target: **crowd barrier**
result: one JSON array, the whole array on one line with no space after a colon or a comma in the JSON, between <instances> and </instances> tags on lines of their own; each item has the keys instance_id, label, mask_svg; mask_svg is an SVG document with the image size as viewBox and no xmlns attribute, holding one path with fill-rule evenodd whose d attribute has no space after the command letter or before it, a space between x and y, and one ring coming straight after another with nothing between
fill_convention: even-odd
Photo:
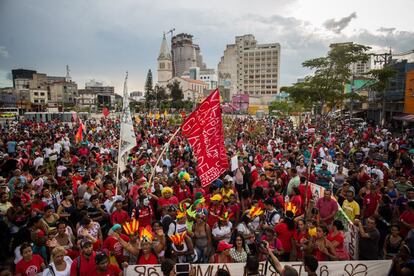
<instances>
[{"instance_id":1,"label":"crowd barrier","mask_svg":"<svg viewBox=\"0 0 414 276\"><path fill-rule=\"evenodd\" d=\"M376 261L342 261L320 262L316 273L321 276L386 276L391 268L392 260L378 260ZM230 263L228 264L192 264L192 266L196 268L196 276L214 276L217 270L220 268L227 270L233 276L240 276L244 275L244 263ZM160 265L133 265L127 267L124 271L124 275L133 276L162 276L163 274L160 268ZM265 276L278 276L274 268L267 262L261 262L259 270L260 273ZM282 266L289 265L295 268L301 276L307 275L301 262L282 262Z\"/></svg>"}]
</instances>

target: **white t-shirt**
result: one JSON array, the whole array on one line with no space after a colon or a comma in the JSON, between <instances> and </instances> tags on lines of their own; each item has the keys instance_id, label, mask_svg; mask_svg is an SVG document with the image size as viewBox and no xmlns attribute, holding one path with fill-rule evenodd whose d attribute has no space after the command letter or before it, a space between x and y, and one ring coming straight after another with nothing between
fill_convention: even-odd
<instances>
[{"instance_id":1,"label":"white t-shirt","mask_svg":"<svg viewBox=\"0 0 414 276\"><path fill-rule=\"evenodd\" d=\"M111 209L112 205L116 202L115 201L119 200L123 201L124 199L124 197L120 195L115 195L117 196L113 196L112 200L107 199L104 203L105 208L108 213L111 214L112 214L113 209L112 211Z\"/></svg>"},{"instance_id":2,"label":"white t-shirt","mask_svg":"<svg viewBox=\"0 0 414 276\"><path fill-rule=\"evenodd\" d=\"M216 237L218 237L226 235L230 233L231 233L232 225L231 221L230 223L229 221L227 226L223 226L219 228L220 227L215 227L212 231L212 235ZM230 237L223 239L224 241L229 242L230 242Z\"/></svg>"},{"instance_id":3,"label":"white t-shirt","mask_svg":"<svg viewBox=\"0 0 414 276\"><path fill-rule=\"evenodd\" d=\"M42 276L69 276L71 267L73 261L68 256L64 256L64 260L66 263L66 267L64 271L58 271L56 268L55 264L52 262L50 264L54 272L54 274L51 273L50 270L49 266L44 270Z\"/></svg>"}]
</instances>

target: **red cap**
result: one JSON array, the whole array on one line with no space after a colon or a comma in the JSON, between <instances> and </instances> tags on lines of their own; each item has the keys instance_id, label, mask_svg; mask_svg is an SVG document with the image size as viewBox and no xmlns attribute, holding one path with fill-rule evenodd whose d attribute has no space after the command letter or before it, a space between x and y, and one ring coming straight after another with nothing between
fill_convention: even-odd
<instances>
[{"instance_id":1,"label":"red cap","mask_svg":"<svg viewBox=\"0 0 414 276\"><path fill-rule=\"evenodd\" d=\"M218 244L217 251L220 252L224 251L224 250L232 248L233 246L225 241L220 241Z\"/></svg>"}]
</instances>

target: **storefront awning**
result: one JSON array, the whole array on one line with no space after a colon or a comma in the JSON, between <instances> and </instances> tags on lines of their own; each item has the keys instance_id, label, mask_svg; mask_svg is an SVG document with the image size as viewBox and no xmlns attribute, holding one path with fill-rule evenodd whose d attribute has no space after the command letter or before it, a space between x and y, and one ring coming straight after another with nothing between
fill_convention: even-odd
<instances>
[{"instance_id":1,"label":"storefront awning","mask_svg":"<svg viewBox=\"0 0 414 276\"><path fill-rule=\"evenodd\" d=\"M394 121L395 120L411 122L414 122L414 114L403 114L405 113L398 115L397 116L393 116Z\"/></svg>"}]
</instances>

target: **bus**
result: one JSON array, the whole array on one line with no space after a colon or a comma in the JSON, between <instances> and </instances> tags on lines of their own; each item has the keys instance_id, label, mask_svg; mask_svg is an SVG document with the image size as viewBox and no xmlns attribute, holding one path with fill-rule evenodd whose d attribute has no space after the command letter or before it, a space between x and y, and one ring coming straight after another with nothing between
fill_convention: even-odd
<instances>
[{"instance_id":1,"label":"bus","mask_svg":"<svg viewBox=\"0 0 414 276\"><path fill-rule=\"evenodd\" d=\"M19 108L15 107L0 107L0 118L15 118L19 116Z\"/></svg>"},{"instance_id":2,"label":"bus","mask_svg":"<svg viewBox=\"0 0 414 276\"><path fill-rule=\"evenodd\" d=\"M23 117L27 120L38 122L49 122L53 120L58 119L63 122L71 122L77 117L77 113L73 111L69 112L25 112Z\"/></svg>"}]
</instances>

